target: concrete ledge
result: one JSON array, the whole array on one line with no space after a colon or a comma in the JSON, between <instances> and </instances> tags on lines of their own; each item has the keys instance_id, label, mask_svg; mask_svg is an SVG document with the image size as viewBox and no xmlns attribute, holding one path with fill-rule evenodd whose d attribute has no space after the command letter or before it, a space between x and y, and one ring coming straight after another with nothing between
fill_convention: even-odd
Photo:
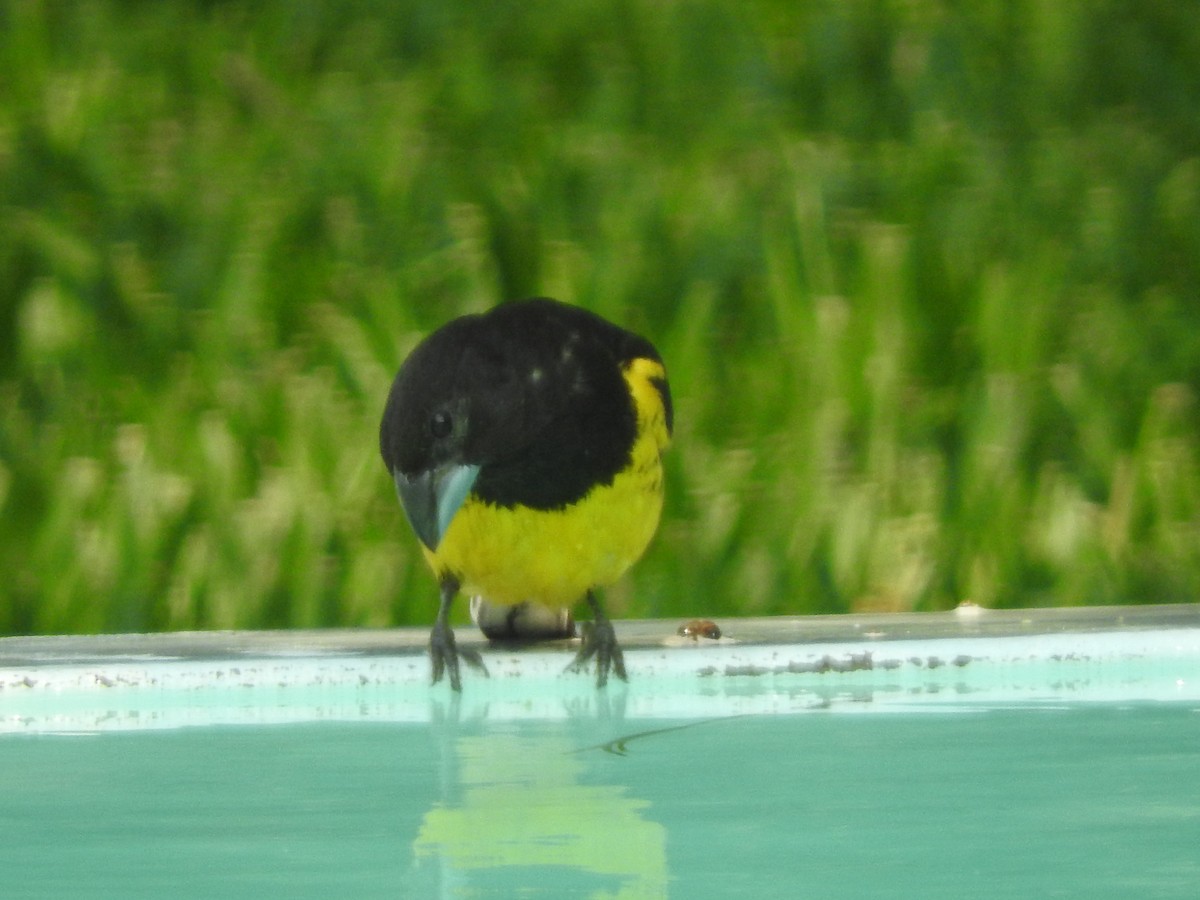
<instances>
[{"instance_id":1,"label":"concrete ledge","mask_svg":"<svg viewBox=\"0 0 1200 900\"><path fill-rule=\"evenodd\" d=\"M574 640L515 647L489 645L473 628L458 631L460 643L480 649L492 677L465 670L463 696L453 696L445 683L430 687L426 628L27 637L0 638L0 732L91 730L106 727L174 727L184 724L361 719L429 721L445 714L553 717L620 706L622 713L655 718L798 712L832 708L907 709L1003 703L1183 701L1200 703L1200 605L990 611L971 607L946 613L762 618L719 620L721 639L680 637L678 619L615 622L631 680L597 692L589 675L562 675L576 648Z\"/></svg>"},{"instance_id":2,"label":"concrete ledge","mask_svg":"<svg viewBox=\"0 0 1200 900\"><path fill-rule=\"evenodd\" d=\"M948 612L717 619L723 633L720 640L681 638L676 632L687 620L626 620L614 622L622 646L629 651L675 647L750 645L774 647L864 641L874 645L897 640L968 640L983 637L1011 637L1200 628L1200 604L993 610L968 605ZM357 655L424 656L429 627L389 629L330 629L275 631L228 631L66 636L28 636L0 637L0 670L84 662L157 659L194 660L238 659L247 657ZM573 641L555 641L522 646L522 653L566 654ZM494 648L473 628L455 629L459 642L486 652Z\"/></svg>"}]
</instances>

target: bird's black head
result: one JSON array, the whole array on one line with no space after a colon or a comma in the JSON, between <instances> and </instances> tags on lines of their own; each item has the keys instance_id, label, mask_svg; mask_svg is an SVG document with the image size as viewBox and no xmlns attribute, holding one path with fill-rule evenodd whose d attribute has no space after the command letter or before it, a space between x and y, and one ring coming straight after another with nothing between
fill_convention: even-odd
<instances>
[{"instance_id":1,"label":"bird's black head","mask_svg":"<svg viewBox=\"0 0 1200 900\"><path fill-rule=\"evenodd\" d=\"M503 361L488 351L487 342L481 339L480 316L469 316L455 320L427 337L405 360L395 377L386 405L380 431L381 454L390 472L414 475L433 466L449 462L463 462L468 451L469 437L477 430L470 427L488 407L503 375Z\"/></svg>"},{"instance_id":2,"label":"bird's black head","mask_svg":"<svg viewBox=\"0 0 1200 900\"><path fill-rule=\"evenodd\" d=\"M397 482L450 466L479 467L472 490L490 503L548 509L576 502L598 483L607 483L627 463L636 428L636 415L620 365L637 356L659 357L650 343L586 311L543 298L500 305L486 314L458 318L427 337L403 363L393 383L381 424L380 445L384 462Z\"/></svg>"}]
</instances>

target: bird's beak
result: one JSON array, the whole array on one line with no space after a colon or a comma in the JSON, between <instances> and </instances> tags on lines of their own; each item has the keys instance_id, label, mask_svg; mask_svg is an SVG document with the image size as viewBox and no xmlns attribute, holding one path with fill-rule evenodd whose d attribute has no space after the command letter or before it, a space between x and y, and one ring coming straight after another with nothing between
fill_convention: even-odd
<instances>
[{"instance_id":1,"label":"bird's beak","mask_svg":"<svg viewBox=\"0 0 1200 900\"><path fill-rule=\"evenodd\" d=\"M449 463L422 471L410 477L395 469L393 474L399 500L408 520L422 543L432 551L436 550L450 523L472 488L479 471L479 465Z\"/></svg>"}]
</instances>

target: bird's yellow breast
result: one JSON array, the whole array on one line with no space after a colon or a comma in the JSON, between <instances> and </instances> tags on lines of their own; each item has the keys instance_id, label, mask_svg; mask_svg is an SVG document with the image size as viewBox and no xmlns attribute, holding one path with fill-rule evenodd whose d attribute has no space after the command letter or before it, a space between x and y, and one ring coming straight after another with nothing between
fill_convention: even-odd
<instances>
[{"instance_id":1,"label":"bird's yellow breast","mask_svg":"<svg viewBox=\"0 0 1200 900\"><path fill-rule=\"evenodd\" d=\"M517 506L499 508L471 494L455 516L436 550L424 552L437 576L451 571L460 579L463 592L499 603L514 604L530 600L550 605L568 605L582 598L589 589L613 583L641 556L657 528L663 501L663 479L661 455L670 441L662 395L653 380L666 380L663 366L656 361L638 357L622 369L636 409L637 430L628 465L617 473L610 484L595 485L580 501L557 510L540 510Z\"/></svg>"}]
</instances>

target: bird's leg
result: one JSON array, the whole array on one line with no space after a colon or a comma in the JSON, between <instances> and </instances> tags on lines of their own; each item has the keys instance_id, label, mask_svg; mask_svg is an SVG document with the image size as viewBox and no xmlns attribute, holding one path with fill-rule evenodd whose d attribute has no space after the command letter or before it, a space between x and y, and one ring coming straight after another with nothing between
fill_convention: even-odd
<instances>
[{"instance_id":1,"label":"bird's leg","mask_svg":"<svg viewBox=\"0 0 1200 900\"><path fill-rule=\"evenodd\" d=\"M627 681L622 652L617 642L612 625L604 613L594 592L589 589L586 599L593 613L593 620L590 626L583 629L581 648L572 663L568 666L567 671L579 672L594 655L596 660L596 687L601 688L606 685L610 668L622 681Z\"/></svg>"},{"instance_id":2,"label":"bird's leg","mask_svg":"<svg viewBox=\"0 0 1200 900\"><path fill-rule=\"evenodd\" d=\"M459 580L452 575L445 575L440 582L440 605L429 640L429 653L432 666L432 683L436 684L448 670L452 691L461 692L461 681L458 661L460 657L469 665L487 675L487 670L478 651L471 649L457 649L453 632L448 623L449 610L460 586Z\"/></svg>"}]
</instances>

